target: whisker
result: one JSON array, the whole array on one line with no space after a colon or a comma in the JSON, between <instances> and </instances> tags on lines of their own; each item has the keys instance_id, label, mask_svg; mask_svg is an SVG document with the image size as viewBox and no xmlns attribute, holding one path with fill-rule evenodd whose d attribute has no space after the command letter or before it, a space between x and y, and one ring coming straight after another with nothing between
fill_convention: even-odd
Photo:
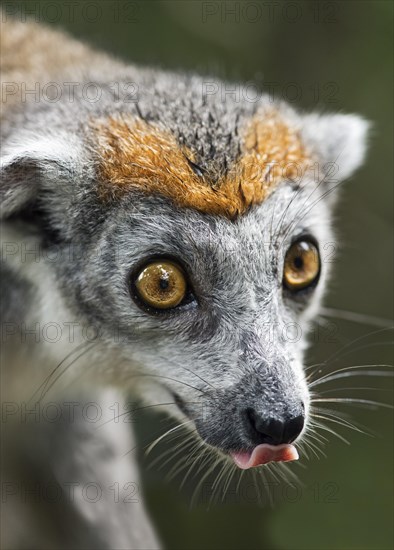
<instances>
[{"instance_id":1,"label":"whisker","mask_svg":"<svg viewBox=\"0 0 394 550\"><path fill-rule=\"evenodd\" d=\"M177 365L186 370L197 377L203 382L208 385L215 390L217 389L211 384L211 383L207 381L195 372L181 365L178 365L178 363L176 363Z\"/></svg>"},{"instance_id":2,"label":"whisker","mask_svg":"<svg viewBox=\"0 0 394 550\"><path fill-rule=\"evenodd\" d=\"M184 435L185 434L181 433L176 434L168 440L168 443L172 443L178 439L182 440L169 449L161 452L158 457L151 461L148 466L149 469L153 468L156 464L161 463L162 468L164 465L162 461L166 457L171 455L171 460L181 452L188 448L191 443L194 442L195 438L194 434L190 434L192 437L186 437L185 439L181 439Z\"/></svg>"},{"instance_id":3,"label":"whisker","mask_svg":"<svg viewBox=\"0 0 394 550\"><path fill-rule=\"evenodd\" d=\"M175 456L181 453L185 450L191 451L191 454L182 454L173 466L166 476L166 480L170 481L179 474L189 465L191 461L190 457L193 452L192 450L196 451L196 446L198 446L198 440L194 437L182 446L181 442L179 446L177 452L171 455L160 467L160 469L164 469L166 465L173 461Z\"/></svg>"},{"instance_id":4,"label":"whisker","mask_svg":"<svg viewBox=\"0 0 394 550\"><path fill-rule=\"evenodd\" d=\"M136 445L123 454L122 457L124 457L131 453L139 448L139 446L137 443ZM185 425L193 421L189 420L176 426L176 427L171 430L175 432L175 428L179 428L183 426L185 423ZM150 446L151 444L153 445L151 441L150 441L142 447L142 451L143 450ZM164 436L170 433L170 429L166 434L162 434L164 438ZM160 431L156 431L155 433L160 433L161 429ZM152 442L155 443L155 442L156 441Z\"/></svg>"},{"instance_id":5,"label":"whisker","mask_svg":"<svg viewBox=\"0 0 394 550\"><path fill-rule=\"evenodd\" d=\"M289 224L280 244L282 246L286 238L294 227L301 221L302 221L309 212L326 197L335 191L343 182L340 182L329 189L325 192L317 199L311 203L304 212L303 209L309 200L309 199L325 180L325 177L323 177L315 188L313 192L309 195L303 205L296 214L292 222ZM300 218L298 214L302 215Z\"/></svg>"},{"instance_id":6,"label":"whisker","mask_svg":"<svg viewBox=\"0 0 394 550\"><path fill-rule=\"evenodd\" d=\"M182 471L186 469L186 471L179 486L179 491L183 488L190 476L191 480L195 475L193 471L198 465L200 460L204 457L204 452L203 454L202 448L204 444L200 440L194 447L187 457L184 466L177 471L176 474L177 477Z\"/></svg>"},{"instance_id":7,"label":"whisker","mask_svg":"<svg viewBox=\"0 0 394 550\"><path fill-rule=\"evenodd\" d=\"M36 390L30 398L29 401L30 402L38 392L42 389L44 390L50 379L58 370L72 355L76 353L82 348L90 343L89 341L85 342L82 342L66 355L63 359L55 368L45 379L43 382Z\"/></svg>"},{"instance_id":8,"label":"whisker","mask_svg":"<svg viewBox=\"0 0 394 550\"><path fill-rule=\"evenodd\" d=\"M296 192L293 195L291 199L288 203L276 227L275 234L277 237L275 241L276 245L278 241L278 237L281 233L286 214L296 198L303 192L304 188L300 185ZM320 184L320 182L309 196L308 196L307 200L308 200L313 193L317 190ZM295 216L298 215L299 210L295 215ZM306 204L306 201L303 206Z\"/></svg>"},{"instance_id":9,"label":"whisker","mask_svg":"<svg viewBox=\"0 0 394 550\"><path fill-rule=\"evenodd\" d=\"M385 328L389 329L392 328L393 322L392 320L371 315L355 312L333 308L324 307L321 308L319 313L325 317L331 317L341 319L352 322L374 326Z\"/></svg>"},{"instance_id":10,"label":"whisker","mask_svg":"<svg viewBox=\"0 0 394 550\"><path fill-rule=\"evenodd\" d=\"M310 461L314 459L314 457L317 457L317 459L320 459L320 455L319 455L309 446L308 442L304 442L303 447L303 455Z\"/></svg>"},{"instance_id":11,"label":"whisker","mask_svg":"<svg viewBox=\"0 0 394 550\"><path fill-rule=\"evenodd\" d=\"M192 385L181 380L166 376L153 374L143 373L138 373L130 376L129 378L140 377L146 377L159 378L172 381L183 385L199 392L202 394L206 395L210 395L199 388L198 388Z\"/></svg>"},{"instance_id":12,"label":"whisker","mask_svg":"<svg viewBox=\"0 0 394 550\"><path fill-rule=\"evenodd\" d=\"M278 463L277 466L281 469L285 470L286 474L291 478L295 481L294 482L300 485L302 485L297 475L293 471L290 466L284 463Z\"/></svg>"},{"instance_id":13,"label":"whisker","mask_svg":"<svg viewBox=\"0 0 394 550\"><path fill-rule=\"evenodd\" d=\"M338 356L333 362L336 362L344 357L348 356L350 354L354 354L361 351L365 349L369 349L377 347L390 346L394 344L394 340L385 340L387 341L374 342L358 346L340 354Z\"/></svg>"},{"instance_id":14,"label":"whisker","mask_svg":"<svg viewBox=\"0 0 394 550\"><path fill-rule=\"evenodd\" d=\"M43 399L61 377L84 355L92 349L98 344L94 343L86 348L73 359L57 376L48 387L47 383L43 388L39 400L36 402L40 404ZM54 374L60 367L64 360L54 369L54 370L49 377L48 382L52 378Z\"/></svg>"},{"instance_id":15,"label":"whisker","mask_svg":"<svg viewBox=\"0 0 394 550\"><path fill-rule=\"evenodd\" d=\"M324 174L323 176L317 184L308 195L305 200L301 206L294 215L293 218L288 225L282 238L280 245L281 248L287 236L294 226L298 223L299 219L299 215L303 214L304 209L312 196L320 187L324 182L326 178ZM301 185L296 195L297 197L303 189ZM276 241L278 243L278 237ZM337 187L335 185L334 189ZM324 198L324 193L323 196ZM279 233L278 236L279 238Z\"/></svg>"},{"instance_id":16,"label":"whisker","mask_svg":"<svg viewBox=\"0 0 394 550\"><path fill-rule=\"evenodd\" d=\"M308 432L308 437L314 439L319 444L323 446L328 442L328 439L320 434L320 437L319 435L314 429L312 433ZM317 425L313 422L310 423L310 428L312 428L312 429Z\"/></svg>"},{"instance_id":17,"label":"whisker","mask_svg":"<svg viewBox=\"0 0 394 550\"><path fill-rule=\"evenodd\" d=\"M219 490L218 492L220 482L223 478L224 476L227 472L229 467L229 463L227 461L223 461L222 469L214 482L212 486L212 495L209 503L209 507L214 501L217 502L217 498L219 495Z\"/></svg>"},{"instance_id":18,"label":"whisker","mask_svg":"<svg viewBox=\"0 0 394 550\"><path fill-rule=\"evenodd\" d=\"M302 439L298 442L298 447L301 454L305 456L307 460L310 460L310 458L305 448L305 441L306 440Z\"/></svg>"},{"instance_id":19,"label":"whisker","mask_svg":"<svg viewBox=\"0 0 394 550\"><path fill-rule=\"evenodd\" d=\"M305 443L310 449L317 458L318 459L320 459L320 457L319 453L326 458L327 458L327 455L323 452L321 448L320 448L314 443L309 440L307 441L305 441ZM310 433L309 436L310 438Z\"/></svg>"},{"instance_id":20,"label":"whisker","mask_svg":"<svg viewBox=\"0 0 394 550\"><path fill-rule=\"evenodd\" d=\"M319 396L329 394L335 391L356 391L354 390L369 391L390 392L393 390L379 388L369 387L341 387L339 388L333 388L326 390L323 391L319 391Z\"/></svg>"},{"instance_id":21,"label":"whisker","mask_svg":"<svg viewBox=\"0 0 394 550\"><path fill-rule=\"evenodd\" d=\"M322 407L314 406L311 415L315 414L315 410L319 414L325 415L329 418L334 420L345 427L355 430L370 436L374 436L377 435L370 431L367 427L351 418L348 413L342 411L327 409L326 407Z\"/></svg>"},{"instance_id":22,"label":"whisker","mask_svg":"<svg viewBox=\"0 0 394 550\"><path fill-rule=\"evenodd\" d=\"M345 443L345 444L350 445L350 442L345 438L330 428L326 426L320 422L316 421L313 421L313 426L319 429L325 430L326 431L330 433Z\"/></svg>"},{"instance_id":23,"label":"whisker","mask_svg":"<svg viewBox=\"0 0 394 550\"><path fill-rule=\"evenodd\" d=\"M112 422L115 422L124 416L143 410L156 407L174 405L178 405L174 402L168 402L166 403L160 403L149 405L144 406L133 409L131 409L119 414L108 420L100 424L95 427L96 430Z\"/></svg>"},{"instance_id":24,"label":"whisker","mask_svg":"<svg viewBox=\"0 0 394 550\"><path fill-rule=\"evenodd\" d=\"M146 457L152 451L155 446L167 436L172 433L176 430L181 428L190 423L194 422L194 420L188 420L172 428L156 439L154 442L150 444L145 452Z\"/></svg>"},{"instance_id":25,"label":"whisker","mask_svg":"<svg viewBox=\"0 0 394 550\"><path fill-rule=\"evenodd\" d=\"M354 339L350 342L341 347L341 348L328 357L326 361L325 360L323 364L327 364L333 360L334 358L338 359L344 355L342 352L352 346L356 343L368 337L373 336L377 334L381 334L382 332L386 332L393 329L389 328L381 328L363 335ZM349 352L353 352L356 350L352 350Z\"/></svg>"},{"instance_id":26,"label":"whisker","mask_svg":"<svg viewBox=\"0 0 394 550\"><path fill-rule=\"evenodd\" d=\"M357 365L345 367L338 369L326 374L325 375L310 383L309 382L309 387L311 388L322 383L322 382L329 381L351 376L385 376L392 377L394 373L392 372L376 370L365 371L361 369L375 367L382 368L392 368L392 366L387 364L382 364L376 365L369 364L365 365Z\"/></svg>"},{"instance_id":27,"label":"whisker","mask_svg":"<svg viewBox=\"0 0 394 550\"><path fill-rule=\"evenodd\" d=\"M180 489L182 489L187 480L191 473L194 467L197 466L199 461L204 455L205 454L201 453L202 446L203 448L205 444L202 440L194 451L189 457L189 460L191 463L189 470L186 473L180 485Z\"/></svg>"},{"instance_id":28,"label":"whisker","mask_svg":"<svg viewBox=\"0 0 394 550\"><path fill-rule=\"evenodd\" d=\"M222 501L223 503L230 485L232 480L237 470L237 467L234 465L236 464L232 464L229 471L228 478L225 484L224 485L222 493Z\"/></svg>"},{"instance_id":29,"label":"whisker","mask_svg":"<svg viewBox=\"0 0 394 550\"><path fill-rule=\"evenodd\" d=\"M394 407L388 404L370 400L363 399L349 398L316 398L311 400L312 403L319 402L331 402L347 404L353 404L357 406L378 407L393 409Z\"/></svg>"},{"instance_id":30,"label":"whisker","mask_svg":"<svg viewBox=\"0 0 394 550\"><path fill-rule=\"evenodd\" d=\"M319 418L325 420L329 422L335 423L343 427L345 427L353 430L363 434L364 435L373 436L373 434L369 433L366 431L362 430L356 426L353 425L349 423L342 422L342 421L323 414L313 414L312 416L316 418Z\"/></svg>"},{"instance_id":31,"label":"whisker","mask_svg":"<svg viewBox=\"0 0 394 550\"><path fill-rule=\"evenodd\" d=\"M158 470L162 470L166 468L169 463L174 463L172 468L166 475L167 480L171 480L176 475L180 473L187 462L189 458L185 451L189 452L191 450L195 447L197 441L193 433L191 438L190 436L185 440L179 441L175 448L172 448L162 453L154 460L153 460L149 466L150 469L159 464ZM179 454L179 458L175 459ZM166 457L166 460L162 460Z\"/></svg>"},{"instance_id":32,"label":"whisker","mask_svg":"<svg viewBox=\"0 0 394 550\"><path fill-rule=\"evenodd\" d=\"M222 459L220 458L222 457L218 456L217 455L216 460L214 460L211 466L205 473L201 479L193 493L191 501L191 506L194 503L197 496L198 492L201 488L203 485L205 480L207 479L220 463Z\"/></svg>"}]
</instances>

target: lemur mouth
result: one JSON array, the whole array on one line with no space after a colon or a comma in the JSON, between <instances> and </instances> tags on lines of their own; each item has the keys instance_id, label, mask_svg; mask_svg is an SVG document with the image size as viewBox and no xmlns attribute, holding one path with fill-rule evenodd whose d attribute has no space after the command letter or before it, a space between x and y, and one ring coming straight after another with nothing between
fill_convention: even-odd
<instances>
[{"instance_id":1,"label":"lemur mouth","mask_svg":"<svg viewBox=\"0 0 394 550\"><path fill-rule=\"evenodd\" d=\"M254 451L235 452L231 452L230 455L233 460L238 467L244 470L266 464L270 462L286 462L298 460L299 456L297 450L294 445L289 444L273 445L264 443L259 445L252 450Z\"/></svg>"},{"instance_id":2,"label":"lemur mouth","mask_svg":"<svg viewBox=\"0 0 394 550\"><path fill-rule=\"evenodd\" d=\"M236 465L241 469L245 470L266 464L270 462L288 462L298 460L299 456L298 452L295 446L291 444L287 444L273 445L265 443L257 445L252 451L227 451L228 456L230 456ZM180 396L172 391L171 392L176 403L182 412L187 416L189 416L184 402Z\"/></svg>"}]
</instances>

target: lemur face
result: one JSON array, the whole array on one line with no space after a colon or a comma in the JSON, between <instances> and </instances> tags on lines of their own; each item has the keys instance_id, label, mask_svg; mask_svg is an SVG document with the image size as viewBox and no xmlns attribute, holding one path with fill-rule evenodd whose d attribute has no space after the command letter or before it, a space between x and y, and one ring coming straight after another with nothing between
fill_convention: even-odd
<instances>
[{"instance_id":1,"label":"lemur face","mask_svg":"<svg viewBox=\"0 0 394 550\"><path fill-rule=\"evenodd\" d=\"M217 98L201 96L202 80L149 74L140 76L141 99L137 105L116 106L110 94L89 109L78 100L72 105L57 104L50 115L33 106L18 133L7 135L4 150L4 214L33 211L46 247L59 247L58 261L47 267L54 271L59 293L73 312L88 323L99 326L109 345L104 350L114 378L152 404L174 402L171 413L193 425L204 442L231 456L242 469L271 460L291 460L297 456L293 444L308 426L309 395L303 366L309 324L316 313L326 285L329 264L325 260L326 243L332 242L330 211L336 186L356 169L363 158L366 124L356 116L300 116L285 105L224 103ZM69 262L70 245L80 252ZM115 328L120 339L110 342Z\"/></svg>"},{"instance_id":2,"label":"lemur face","mask_svg":"<svg viewBox=\"0 0 394 550\"><path fill-rule=\"evenodd\" d=\"M141 200L139 206L127 200L102 234L100 246L104 256L85 267L84 284L89 313L111 326L115 318L122 335L122 352L127 372L127 358L133 358L150 377L143 377L143 386L152 388L141 394L152 395L152 403L175 401L178 407L171 407L176 414L193 420L201 437L208 443L228 453L251 450L261 443L279 445L291 442L299 436L307 420L309 396L303 372L303 352L309 320L315 311L325 284L327 269L321 247L331 239L328 224L321 224L320 219L329 216L324 202L308 213L310 189L296 189L285 183L282 189L247 214L234 221L201 215L197 212L174 208L163 199ZM130 384L135 384L134 371L130 371ZM291 201L286 217L282 214Z\"/></svg>"}]
</instances>

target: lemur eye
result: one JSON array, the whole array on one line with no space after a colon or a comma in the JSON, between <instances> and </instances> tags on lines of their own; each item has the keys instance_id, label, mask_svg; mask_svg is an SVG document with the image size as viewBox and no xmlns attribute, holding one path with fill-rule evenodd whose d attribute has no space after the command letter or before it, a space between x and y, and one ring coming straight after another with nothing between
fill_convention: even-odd
<instances>
[{"instance_id":1,"label":"lemur eye","mask_svg":"<svg viewBox=\"0 0 394 550\"><path fill-rule=\"evenodd\" d=\"M146 305L158 309L169 309L174 308L181 304L185 297L187 292L187 283L185 275L182 269L177 264L164 260L153 262L145 266L139 273L135 281L135 288L139 298Z\"/></svg>"},{"instance_id":2,"label":"lemur eye","mask_svg":"<svg viewBox=\"0 0 394 550\"><path fill-rule=\"evenodd\" d=\"M289 289L293 291L304 289L312 285L318 279L320 272L320 256L317 246L308 240L302 239L292 244L288 250L285 258L283 284Z\"/></svg>"}]
</instances>

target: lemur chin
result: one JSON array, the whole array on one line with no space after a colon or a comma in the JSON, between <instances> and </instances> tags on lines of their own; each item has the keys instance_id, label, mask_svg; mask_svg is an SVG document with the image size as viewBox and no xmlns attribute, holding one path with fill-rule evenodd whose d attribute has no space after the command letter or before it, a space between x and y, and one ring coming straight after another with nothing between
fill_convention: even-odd
<instances>
[{"instance_id":1,"label":"lemur chin","mask_svg":"<svg viewBox=\"0 0 394 550\"><path fill-rule=\"evenodd\" d=\"M18 503L18 523L13 520L3 546L9 548L159 548L141 498L130 507L124 498L114 499L112 488L115 482L125 496L129 482L139 484L130 424L114 421L114 404L121 415L128 394L170 413L179 423L190 430L196 443L213 458L243 469L296 460L309 435L311 400L304 369L308 329L317 313L327 284L330 264L323 259L323 245L334 240L330 217L342 181L351 176L363 161L368 123L354 114L304 114L263 95L255 102L237 100L242 94L222 96L219 81L214 93L201 75L166 72L129 65L93 50L62 33L39 25L7 20L1 30L2 98L1 154L3 337L2 387L7 416L3 431L10 441L6 456L7 477L51 480L63 489L71 484L76 490L54 506ZM99 481L102 492L98 503L83 497L83 486ZM61 413L53 423L42 417L49 404ZM4 506L6 518L15 517L15 505ZM100 425L89 420L99 407ZM28 417L38 421L20 422L23 409ZM198 474L209 474L210 462Z\"/></svg>"}]
</instances>

